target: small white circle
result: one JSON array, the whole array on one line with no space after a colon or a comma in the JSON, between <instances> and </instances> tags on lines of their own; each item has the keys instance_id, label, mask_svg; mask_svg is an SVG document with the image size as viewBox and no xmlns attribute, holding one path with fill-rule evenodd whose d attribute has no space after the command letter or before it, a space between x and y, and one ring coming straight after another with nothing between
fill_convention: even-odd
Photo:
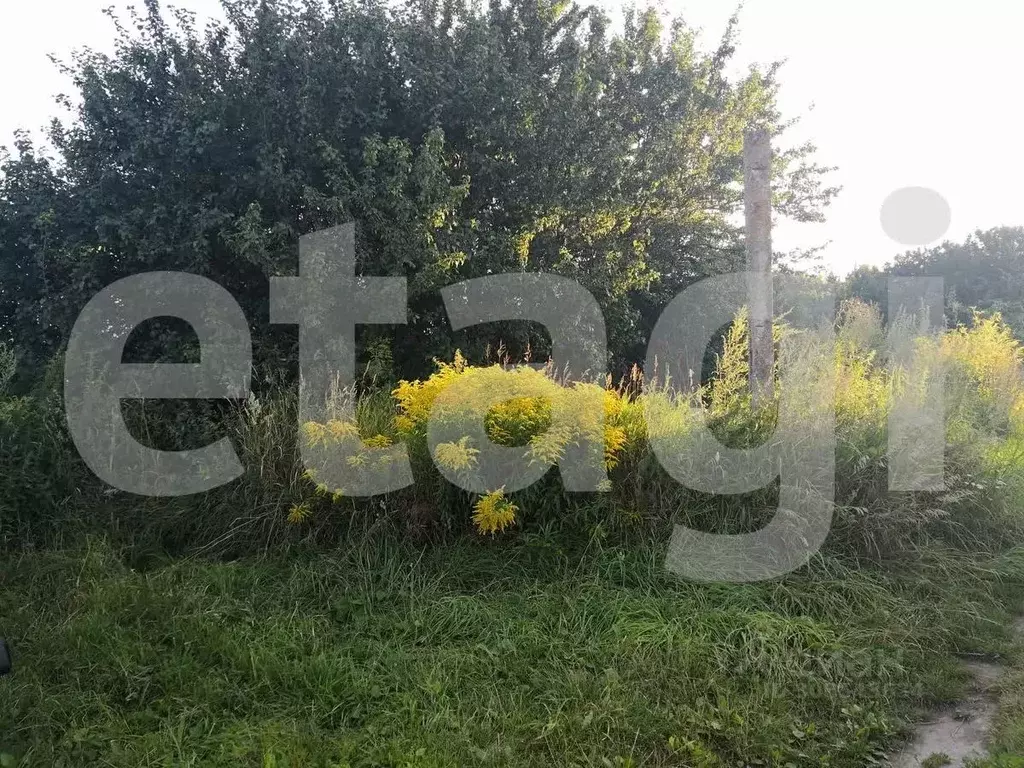
<instances>
[{"instance_id":1,"label":"small white circle","mask_svg":"<svg viewBox=\"0 0 1024 768\"><path fill-rule=\"evenodd\" d=\"M951 221L951 209L944 197L935 190L924 187L906 187L895 191L886 198L881 207L880 218L882 229L893 240L905 246L923 246L938 240L948 231Z\"/></svg>"}]
</instances>

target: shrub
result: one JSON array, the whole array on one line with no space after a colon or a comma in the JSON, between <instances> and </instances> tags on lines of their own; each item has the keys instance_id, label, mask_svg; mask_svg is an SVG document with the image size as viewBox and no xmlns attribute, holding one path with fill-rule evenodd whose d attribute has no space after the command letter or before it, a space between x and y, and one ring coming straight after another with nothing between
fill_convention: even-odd
<instances>
[{"instance_id":1,"label":"shrub","mask_svg":"<svg viewBox=\"0 0 1024 768\"><path fill-rule=\"evenodd\" d=\"M25 398L0 398L0 441L3 465L0 534L7 545L29 543L69 522L65 502L78 488L91 495L88 525L109 528L112 519L127 537L167 549L204 549L234 553L284 546L303 539L331 540L360 523L397 524L404 533L426 538L473 529L489 537L564 532L666 535L676 522L705 531L738 533L764 526L778 507L774 484L743 494L713 495L691 491L673 479L652 451L649 434L664 442L667 456L692 462L706 435L702 423L728 447L749 447L773 440L781 461L800 461L799 452L774 434L777 409L787 394L798 433L813 436L818 415L813 405L835 397L836 493L831 548L879 557L910 551L929 539L994 546L1021 533L1020 501L1024 500L1024 382L1021 347L998 316L976 318L971 326L910 340L911 354L897 365L876 309L853 301L841 309L833 348L812 332L779 325L780 368L788 371L767 403L754 405L747 383L748 326L742 313L728 330L711 376L703 382L646 381L636 368L621 382L569 382L551 370L522 365L471 366L459 353L423 381L401 381L391 390L337 392L328 418L297 431L295 395L279 388L236 408L206 409L168 419L165 405L148 401L126 411L137 435L161 434L175 440L230 436L246 471L239 480L203 495L171 500L101 494L102 488L82 474L64 427L55 386ZM888 423L896 403L921 397L940 370L944 372L946 441L944 488L925 492L890 492ZM342 461L358 473L394 459L397 449L409 450L415 482L411 487L366 500L326 483L325 465L302 466L298 441L317 448L324 461ZM606 469L609 479L600 493L568 493L559 469L543 469L575 450ZM488 484L481 452L485 438L519 458L520 476ZM896 447L913 464L920 444L909 439Z\"/></svg>"},{"instance_id":2,"label":"shrub","mask_svg":"<svg viewBox=\"0 0 1024 768\"><path fill-rule=\"evenodd\" d=\"M813 333L779 325L775 338L788 341L779 354L790 372L769 403L754 407L748 385L748 325L742 312L727 332L712 377L706 382L645 381L637 370L617 386L562 381L551 371L525 366L471 366L459 354L422 381L401 381L394 391L393 412L380 399L354 423L306 424L306 439L337 443L363 436L347 449L350 463L374 451L371 435L388 431L409 449L417 484L404 502L408 508L432 508L443 528L458 531L472 521L479 533L496 534L518 528L609 526L627 531L643 524L661 529L672 521L722 533L751 530L765 523L777 504L773 487L737 496L714 497L687 490L669 477L648 444L649 433L668 445L663 453L684 458L695 455L703 422L727 446L750 447L774 439L782 460L800 460L773 436L778 405L787 386L798 433L813 434L816 411L799 404L834 396L837 444L837 502L832 543L839 548L880 556L906 550L927 537L989 536L1013 514L1005 499L1024 489L1024 401L1020 346L999 317L977 317L972 327L955 329L939 337L918 336L910 340L911 357L896 364L877 308L851 301L842 307L832 352ZM923 397L928 380L945 370L947 439L944 489L930 492L889 492L888 421L897 401ZM599 451L611 481L601 494L567 493L556 469L524 488L480 487L472 494L446 480L447 475L471 486L478 477L482 434L493 443L514 450L527 470L559 460L569 450ZM910 439L896 447L913 461L920 444ZM889 334L913 330L913 317ZM430 417L435 438L433 455L428 444ZM320 488L321 496L338 489Z\"/></svg>"},{"instance_id":3,"label":"shrub","mask_svg":"<svg viewBox=\"0 0 1024 768\"><path fill-rule=\"evenodd\" d=\"M68 503L73 497L84 473L67 432L59 402L52 388L44 387L31 396L4 396L6 385L14 375L15 357L12 351L0 344L0 548L38 545L58 534Z\"/></svg>"}]
</instances>

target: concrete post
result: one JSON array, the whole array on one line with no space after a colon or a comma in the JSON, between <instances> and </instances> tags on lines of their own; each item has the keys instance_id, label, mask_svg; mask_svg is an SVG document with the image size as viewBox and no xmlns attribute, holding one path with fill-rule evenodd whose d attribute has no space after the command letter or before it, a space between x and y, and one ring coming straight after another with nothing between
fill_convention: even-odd
<instances>
[{"instance_id":1,"label":"concrete post","mask_svg":"<svg viewBox=\"0 0 1024 768\"><path fill-rule=\"evenodd\" d=\"M774 358L774 348L772 328L773 308L771 224L771 196L770 181L771 149L769 133L762 128L746 132L744 144L744 189L747 268L752 275L749 286L750 340L750 384L755 404L772 397Z\"/></svg>"}]
</instances>

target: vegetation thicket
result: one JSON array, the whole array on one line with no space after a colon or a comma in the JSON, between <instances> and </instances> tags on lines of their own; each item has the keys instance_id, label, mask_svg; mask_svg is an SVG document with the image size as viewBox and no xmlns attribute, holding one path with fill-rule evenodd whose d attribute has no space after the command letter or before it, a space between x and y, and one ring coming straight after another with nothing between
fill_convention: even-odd
<instances>
[{"instance_id":1,"label":"vegetation thicket","mask_svg":"<svg viewBox=\"0 0 1024 768\"><path fill-rule=\"evenodd\" d=\"M832 327L803 327L796 312L776 324L778 380L769 401L751 400L746 313L723 328L699 373L661 367L648 378L637 367L661 310L686 286L742 265L742 135L751 125L769 128L779 148L772 170L777 215L816 220L836 192L810 146L786 147L789 119L777 110L778 66L729 78L736 23L709 53L682 20L630 9L618 27L599 9L546 0L470 3L459 0L222 0L224 21L199 29L189 13L146 7L119 20L112 54L83 50L64 65L77 89L69 120L52 124L45 151L21 135L0 162L0 628L14 648L15 674L0 680L0 766L665 766L857 766L881 764L923 708L956 699L966 679L957 655L997 655L1024 666L1008 628L1024 583L1024 379L1017 290L1018 232L1002 230L904 257L885 272L860 271L839 287L845 298ZM192 272L218 281L239 301L254 332L254 388L246 402L125 400L120 407L133 436L164 451L200 447L228 436L245 470L236 480L202 494L176 498L140 497L105 486L85 467L68 432L61 357L77 314L94 293L120 278L156 269ZM802 567L781 578L751 584L683 582L665 566L674 525L722 534L757 531L777 513L779 484L730 496L696 492L673 479L654 450L685 465L712 439L735 449L770 444L783 466L822 428L813 405L834 409L836 469L830 536ZM300 236L354 220L359 273L408 278L408 325L359 329L359 378L322 420L299 423L297 333L268 323L268 279L295 272ZM549 339L530 323L493 323L452 334L438 290L458 280L526 270L575 278L598 299L609 331L610 377L577 382L549 363ZM890 491L890 471L925 469L928 440L894 439L889 420L902 406L923 406L942 391L943 483L933 491ZM938 272L947 277L949 329L923 334L915 316L886 317L883 277ZM125 361L198 361L195 333L170 318L154 318L131 334ZM367 499L335 485L323 466L302 462L304 449L362 474L408 454L414 483ZM1021 765L1024 689L1018 673L1006 679L991 765ZM571 452L608 473L598 491L568 492L556 464ZM516 458L519 475L488 485L481 464L484 436ZM713 460L691 471L743 471ZM836 288L808 275L807 290Z\"/></svg>"}]
</instances>

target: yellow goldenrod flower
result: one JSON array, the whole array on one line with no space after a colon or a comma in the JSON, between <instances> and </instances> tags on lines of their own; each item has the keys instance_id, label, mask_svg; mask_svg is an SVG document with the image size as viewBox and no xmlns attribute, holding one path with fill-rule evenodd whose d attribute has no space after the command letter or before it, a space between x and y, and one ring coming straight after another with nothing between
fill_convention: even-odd
<instances>
[{"instance_id":1,"label":"yellow goldenrod flower","mask_svg":"<svg viewBox=\"0 0 1024 768\"><path fill-rule=\"evenodd\" d=\"M434 459L441 466L451 470L458 471L471 468L476 462L476 456L480 451L468 446L468 435L455 442L439 443L434 450Z\"/></svg>"},{"instance_id":2,"label":"yellow goldenrod flower","mask_svg":"<svg viewBox=\"0 0 1024 768\"><path fill-rule=\"evenodd\" d=\"M611 420L617 418L622 413L623 407L623 401L621 395L615 391L607 388L604 392L604 410L606 420Z\"/></svg>"},{"instance_id":3,"label":"yellow goldenrod flower","mask_svg":"<svg viewBox=\"0 0 1024 768\"><path fill-rule=\"evenodd\" d=\"M390 447L393 444L390 438L381 434L369 438L364 441L365 446L369 448L375 448L377 449Z\"/></svg>"},{"instance_id":4,"label":"yellow goldenrod flower","mask_svg":"<svg viewBox=\"0 0 1024 768\"><path fill-rule=\"evenodd\" d=\"M295 525L300 524L306 521L310 515L310 510L307 504L298 504L292 506L287 517L287 523Z\"/></svg>"},{"instance_id":5,"label":"yellow goldenrod flower","mask_svg":"<svg viewBox=\"0 0 1024 768\"><path fill-rule=\"evenodd\" d=\"M481 497L474 506L473 520L478 532L482 534L494 534L503 531L515 523L515 515L519 508L504 498L503 488Z\"/></svg>"},{"instance_id":6,"label":"yellow goldenrod flower","mask_svg":"<svg viewBox=\"0 0 1024 768\"><path fill-rule=\"evenodd\" d=\"M528 454L532 461L547 463L554 463L560 461L568 444L572 441L575 436L569 425L559 425L548 429L530 440Z\"/></svg>"},{"instance_id":7,"label":"yellow goldenrod flower","mask_svg":"<svg viewBox=\"0 0 1024 768\"><path fill-rule=\"evenodd\" d=\"M618 464L618 455L625 445L627 441L627 436L625 430L620 427L606 427L604 434L604 462L607 469L612 469Z\"/></svg>"},{"instance_id":8,"label":"yellow goldenrod flower","mask_svg":"<svg viewBox=\"0 0 1024 768\"><path fill-rule=\"evenodd\" d=\"M339 420L331 420L326 424L326 429L334 439L339 440L349 437L358 436L358 426L350 422L346 422Z\"/></svg>"},{"instance_id":9,"label":"yellow goldenrod flower","mask_svg":"<svg viewBox=\"0 0 1024 768\"><path fill-rule=\"evenodd\" d=\"M303 424L302 428L309 446L315 446L325 441L326 437L328 433L326 425L311 421Z\"/></svg>"}]
</instances>

